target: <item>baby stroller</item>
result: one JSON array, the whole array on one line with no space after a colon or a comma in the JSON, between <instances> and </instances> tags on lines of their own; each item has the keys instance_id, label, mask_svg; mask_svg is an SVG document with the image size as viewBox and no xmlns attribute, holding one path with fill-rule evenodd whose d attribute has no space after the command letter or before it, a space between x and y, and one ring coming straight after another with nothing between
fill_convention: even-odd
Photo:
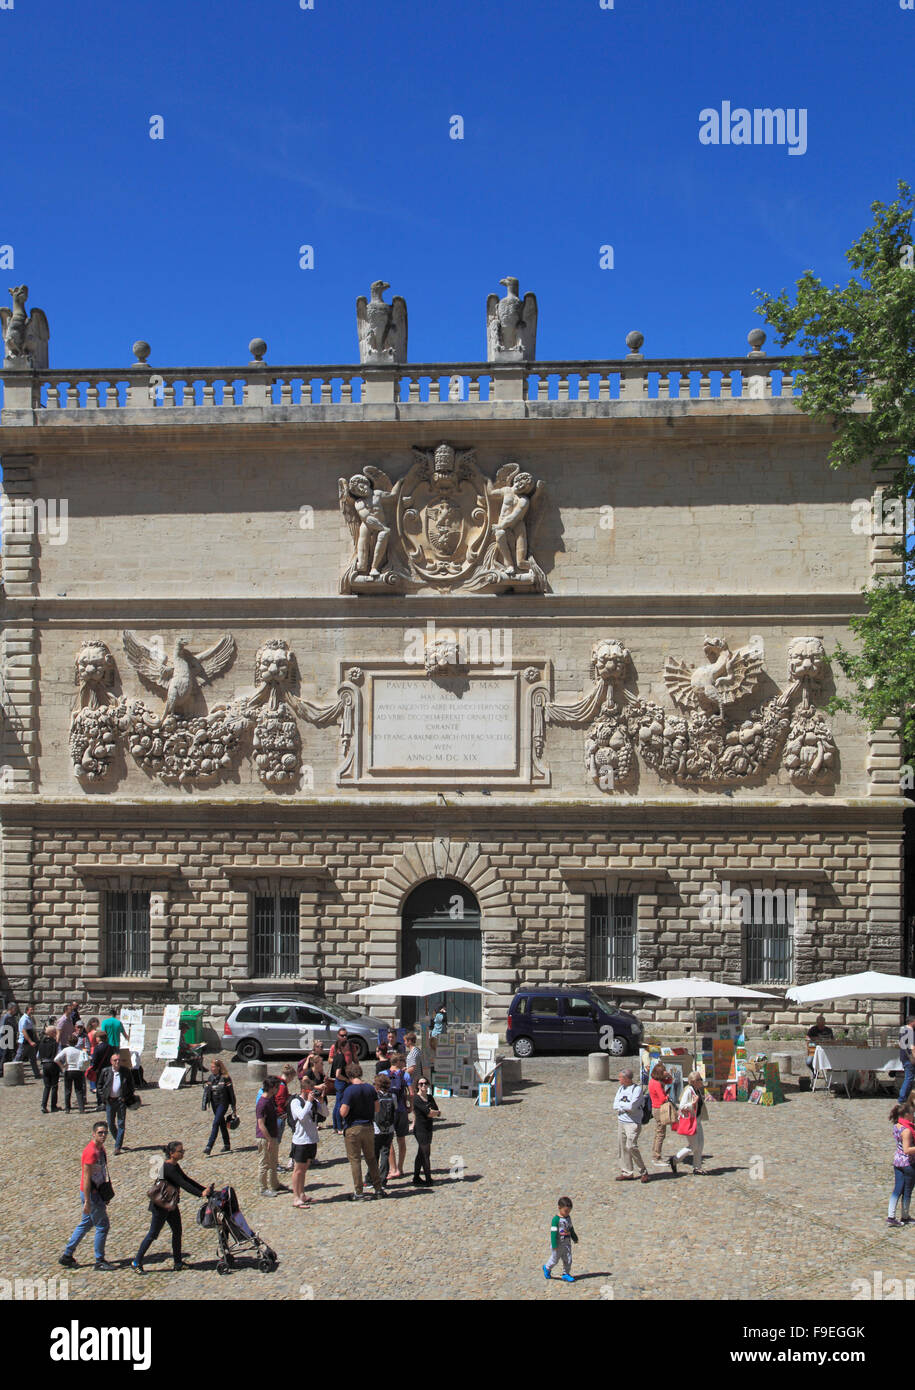
<instances>
[{"instance_id":1,"label":"baby stroller","mask_svg":"<svg viewBox=\"0 0 915 1390\"><path fill-rule=\"evenodd\" d=\"M240 1209L235 1189L229 1185L213 1192L199 1210L197 1216L198 1223L205 1228L216 1230L218 1248L217 1273L226 1276L236 1265L236 1257L239 1251L247 1249L252 1251L258 1267L262 1272L274 1272L278 1263L276 1253L252 1230Z\"/></svg>"}]
</instances>

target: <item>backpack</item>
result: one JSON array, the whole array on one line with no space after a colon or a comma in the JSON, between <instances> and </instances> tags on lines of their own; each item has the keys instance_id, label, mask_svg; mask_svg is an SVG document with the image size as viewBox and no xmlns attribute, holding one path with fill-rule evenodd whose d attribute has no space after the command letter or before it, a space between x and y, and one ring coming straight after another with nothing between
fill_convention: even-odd
<instances>
[{"instance_id":1,"label":"backpack","mask_svg":"<svg viewBox=\"0 0 915 1390\"><path fill-rule=\"evenodd\" d=\"M642 1114L641 1123L643 1126L649 1124L652 1118L653 1110L650 1095L646 1089L643 1099L642 1106Z\"/></svg>"},{"instance_id":2,"label":"backpack","mask_svg":"<svg viewBox=\"0 0 915 1390\"><path fill-rule=\"evenodd\" d=\"M386 1135L394 1132L397 1110L397 1101L390 1095L380 1095L379 1100L379 1110L375 1119L380 1134Z\"/></svg>"}]
</instances>

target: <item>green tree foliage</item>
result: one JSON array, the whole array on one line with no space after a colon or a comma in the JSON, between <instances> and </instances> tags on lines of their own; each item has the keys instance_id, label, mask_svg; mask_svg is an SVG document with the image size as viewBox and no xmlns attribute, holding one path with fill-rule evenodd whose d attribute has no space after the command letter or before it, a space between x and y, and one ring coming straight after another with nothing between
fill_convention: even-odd
<instances>
[{"instance_id":1,"label":"green tree foliage","mask_svg":"<svg viewBox=\"0 0 915 1390\"><path fill-rule=\"evenodd\" d=\"M759 311L777 332L781 349L795 344L802 354L791 365L801 373L798 406L814 418L831 422L836 434L828 458L832 468L864 464L893 469L887 496L904 500L915 496L915 275L912 188L900 181L895 202L872 204L873 221L845 254L853 273L847 285L828 287L808 269L798 281L794 298L785 290L775 297L758 290ZM882 579L864 590L867 612L849 621L859 647L853 652L840 645L832 656L853 684L852 699L835 699L830 708L854 711L875 729L889 716L901 717L906 761L915 761L915 569L904 533L897 547L900 558L900 579Z\"/></svg>"}]
</instances>

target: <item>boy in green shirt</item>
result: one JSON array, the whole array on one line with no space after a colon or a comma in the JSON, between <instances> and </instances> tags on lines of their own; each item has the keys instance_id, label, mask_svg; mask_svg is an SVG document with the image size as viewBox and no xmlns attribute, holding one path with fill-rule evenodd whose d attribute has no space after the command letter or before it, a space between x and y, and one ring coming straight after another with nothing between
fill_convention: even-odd
<instances>
[{"instance_id":1,"label":"boy in green shirt","mask_svg":"<svg viewBox=\"0 0 915 1390\"><path fill-rule=\"evenodd\" d=\"M561 1258L564 1271L561 1277L563 1282L575 1282L571 1272L572 1242L578 1243L578 1237L571 1222L572 1199L563 1195L558 1202L558 1214L552 1218L551 1229L551 1250L547 1262L542 1266L544 1275L547 1280L551 1280L551 1271Z\"/></svg>"}]
</instances>

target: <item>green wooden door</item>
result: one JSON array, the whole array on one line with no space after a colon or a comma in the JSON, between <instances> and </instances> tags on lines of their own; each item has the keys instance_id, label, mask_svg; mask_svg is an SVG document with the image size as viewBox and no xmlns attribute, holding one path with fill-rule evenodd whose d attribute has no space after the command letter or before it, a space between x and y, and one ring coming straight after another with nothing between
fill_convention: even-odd
<instances>
[{"instance_id":1,"label":"green wooden door","mask_svg":"<svg viewBox=\"0 0 915 1390\"><path fill-rule=\"evenodd\" d=\"M403 935L402 950L404 976L422 970L429 970L481 984L482 942L479 905L473 894L456 880L435 879L420 885L408 898L402 916ZM479 1024L481 1020L481 995L448 993L431 996L428 1003L433 1010L444 999L450 1023ZM413 1024L422 1014L425 1001L405 998L402 1005L404 1021Z\"/></svg>"}]
</instances>

